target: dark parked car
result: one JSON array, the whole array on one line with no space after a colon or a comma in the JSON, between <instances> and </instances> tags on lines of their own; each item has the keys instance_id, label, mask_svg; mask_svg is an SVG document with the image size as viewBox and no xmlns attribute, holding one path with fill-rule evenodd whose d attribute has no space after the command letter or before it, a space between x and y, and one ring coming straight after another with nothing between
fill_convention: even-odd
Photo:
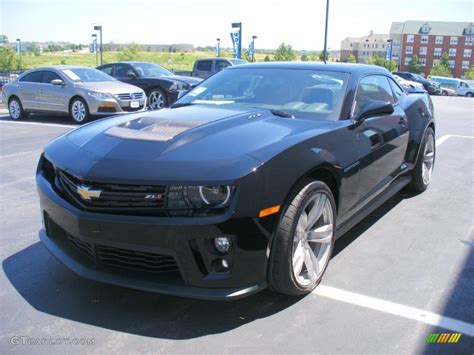
<instances>
[{"instance_id":1,"label":"dark parked car","mask_svg":"<svg viewBox=\"0 0 474 355\"><path fill-rule=\"evenodd\" d=\"M143 89L147 95L148 99L148 107L151 109L160 109L168 106L175 102L182 93L195 87L202 79L176 75L164 68L154 63L142 62L121 62L102 65L97 68L107 74L119 80L139 87Z\"/></svg>"},{"instance_id":2,"label":"dark parked car","mask_svg":"<svg viewBox=\"0 0 474 355\"><path fill-rule=\"evenodd\" d=\"M245 296L267 287L287 295L304 295L317 287L330 260L335 240L405 186L420 193L429 186L435 159L435 126L431 100L426 93L406 94L386 69L360 64L263 63L230 67L208 79L179 100L172 108L112 118L85 126L61 136L47 146L40 159L36 178L45 230L40 231L40 239L56 257L79 275L94 280L158 293L212 299L230 299Z\"/></svg>"},{"instance_id":3,"label":"dark parked car","mask_svg":"<svg viewBox=\"0 0 474 355\"><path fill-rule=\"evenodd\" d=\"M230 66L233 66L248 63L246 60L231 58L200 58L195 61L191 75L194 77L199 77L205 79L226 68Z\"/></svg>"},{"instance_id":4,"label":"dark parked car","mask_svg":"<svg viewBox=\"0 0 474 355\"><path fill-rule=\"evenodd\" d=\"M401 77L404 79L417 82L422 84L425 90L431 95L441 95L443 92L439 83L435 81L427 79L422 76L418 74L407 72L394 72L393 74Z\"/></svg>"}]
</instances>

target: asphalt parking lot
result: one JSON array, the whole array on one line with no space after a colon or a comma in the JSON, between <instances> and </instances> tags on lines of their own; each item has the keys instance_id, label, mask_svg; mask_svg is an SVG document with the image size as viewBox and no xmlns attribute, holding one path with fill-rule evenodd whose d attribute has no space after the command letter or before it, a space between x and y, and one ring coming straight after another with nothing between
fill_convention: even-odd
<instances>
[{"instance_id":1,"label":"asphalt parking lot","mask_svg":"<svg viewBox=\"0 0 474 355\"><path fill-rule=\"evenodd\" d=\"M473 354L474 347L474 100L459 97L434 97L437 122L437 157L433 180L427 192L417 196L397 195L337 241L335 253L322 283L313 294L299 299L289 299L265 291L244 299L231 302L211 302L156 295L97 283L79 278L59 263L37 240L41 222L34 179L37 160L45 143L74 127L67 118L49 118L34 116L21 123L12 122L5 116L0 117L0 231L2 268L0 273L1 325L0 352L47 353L88 351L98 353L131 352L190 353L412 353L451 352ZM28 345L37 338L91 338L93 343L73 345ZM426 344L429 333L462 332L459 344Z\"/></svg>"}]
</instances>

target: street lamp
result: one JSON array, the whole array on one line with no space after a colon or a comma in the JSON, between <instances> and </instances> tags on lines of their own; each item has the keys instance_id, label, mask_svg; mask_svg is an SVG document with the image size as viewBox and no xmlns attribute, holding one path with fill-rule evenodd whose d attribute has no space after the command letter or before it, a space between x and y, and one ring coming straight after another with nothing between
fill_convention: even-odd
<instances>
[{"instance_id":1,"label":"street lamp","mask_svg":"<svg viewBox=\"0 0 474 355\"><path fill-rule=\"evenodd\" d=\"M255 39L259 38L258 37L254 35L252 37L252 53L251 60L252 62L256 61L254 60L255 48Z\"/></svg>"},{"instance_id":2,"label":"street lamp","mask_svg":"<svg viewBox=\"0 0 474 355\"><path fill-rule=\"evenodd\" d=\"M215 40L217 40L216 49L216 57L220 57L220 40L222 39L218 38Z\"/></svg>"},{"instance_id":3,"label":"street lamp","mask_svg":"<svg viewBox=\"0 0 474 355\"><path fill-rule=\"evenodd\" d=\"M19 63L20 71L22 66L21 59L21 39L19 38L16 39L17 45L17 52L19 55Z\"/></svg>"},{"instance_id":4,"label":"street lamp","mask_svg":"<svg viewBox=\"0 0 474 355\"><path fill-rule=\"evenodd\" d=\"M97 42L97 34L93 33L95 34L90 35L94 38L93 41L93 49L95 53L96 59L96 68L98 65L98 59Z\"/></svg>"},{"instance_id":5,"label":"street lamp","mask_svg":"<svg viewBox=\"0 0 474 355\"><path fill-rule=\"evenodd\" d=\"M102 44L103 46L102 26L100 25L95 25L94 28L95 31L99 31L100 33L100 63L102 66L103 62L103 49Z\"/></svg>"},{"instance_id":6,"label":"street lamp","mask_svg":"<svg viewBox=\"0 0 474 355\"><path fill-rule=\"evenodd\" d=\"M236 58L241 59L242 47L242 22L237 22L239 23L232 23L232 28L238 28L239 30L239 38L238 43L237 54Z\"/></svg>"}]
</instances>

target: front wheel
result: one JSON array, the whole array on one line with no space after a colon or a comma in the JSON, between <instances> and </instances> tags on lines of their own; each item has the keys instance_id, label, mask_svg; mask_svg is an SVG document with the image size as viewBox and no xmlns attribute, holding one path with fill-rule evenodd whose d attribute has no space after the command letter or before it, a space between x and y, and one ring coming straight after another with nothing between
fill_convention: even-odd
<instances>
[{"instance_id":1,"label":"front wheel","mask_svg":"<svg viewBox=\"0 0 474 355\"><path fill-rule=\"evenodd\" d=\"M24 110L20 101L17 97L14 97L10 99L8 107L10 116L13 120L19 120L24 119L27 115L27 114Z\"/></svg>"},{"instance_id":2,"label":"front wheel","mask_svg":"<svg viewBox=\"0 0 474 355\"><path fill-rule=\"evenodd\" d=\"M466 92L466 97L473 97L473 93L469 92L467 94Z\"/></svg>"},{"instance_id":3,"label":"front wheel","mask_svg":"<svg viewBox=\"0 0 474 355\"><path fill-rule=\"evenodd\" d=\"M167 97L164 91L158 88L155 88L150 91L148 95L148 105L149 109L154 110L158 110L168 106L168 102Z\"/></svg>"},{"instance_id":4,"label":"front wheel","mask_svg":"<svg viewBox=\"0 0 474 355\"><path fill-rule=\"evenodd\" d=\"M86 102L81 98L75 98L70 104L70 115L74 122L79 124L83 124L87 122L90 118L90 115L88 107Z\"/></svg>"},{"instance_id":5,"label":"front wheel","mask_svg":"<svg viewBox=\"0 0 474 355\"><path fill-rule=\"evenodd\" d=\"M432 128L428 127L426 131L422 142L420 148L420 150L417 161L414 168L412 172L412 180L407 188L413 192L418 193L422 192L426 190L430 183L435 161L436 149L435 138L435 134Z\"/></svg>"},{"instance_id":6,"label":"front wheel","mask_svg":"<svg viewBox=\"0 0 474 355\"><path fill-rule=\"evenodd\" d=\"M299 191L285 210L275 233L271 261L269 279L270 286L275 292L293 296L303 295L309 293L319 284L329 262L334 244L335 222L336 211L334 198L331 191L327 185L320 181L310 181Z\"/></svg>"}]
</instances>

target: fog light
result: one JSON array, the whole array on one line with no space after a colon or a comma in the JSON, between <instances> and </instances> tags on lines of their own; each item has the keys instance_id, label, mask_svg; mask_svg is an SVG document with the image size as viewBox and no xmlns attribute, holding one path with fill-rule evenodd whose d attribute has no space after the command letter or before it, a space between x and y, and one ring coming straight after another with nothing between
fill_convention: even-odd
<instances>
[{"instance_id":1,"label":"fog light","mask_svg":"<svg viewBox=\"0 0 474 355\"><path fill-rule=\"evenodd\" d=\"M222 253L226 253L230 250L231 246L231 240L227 237L218 237L214 239L214 244L217 250Z\"/></svg>"},{"instance_id":2,"label":"fog light","mask_svg":"<svg viewBox=\"0 0 474 355\"><path fill-rule=\"evenodd\" d=\"M228 262L224 259L222 259L221 262L221 266L225 269L227 269L229 266Z\"/></svg>"}]
</instances>

